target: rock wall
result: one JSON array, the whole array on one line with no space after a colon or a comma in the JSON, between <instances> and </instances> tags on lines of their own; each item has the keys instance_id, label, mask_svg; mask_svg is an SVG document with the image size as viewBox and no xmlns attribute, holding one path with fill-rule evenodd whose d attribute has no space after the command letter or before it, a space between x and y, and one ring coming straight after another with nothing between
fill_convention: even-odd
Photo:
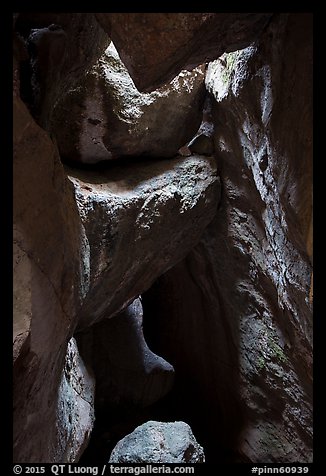
<instances>
[{"instance_id":1,"label":"rock wall","mask_svg":"<svg viewBox=\"0 0 326 476\"><path fill-rule=\"evenodd\" d=\"M14 457L16 461L32 462L62 460L61 451L52 444L56 437L56 406L58 391L67 345L74 328L75 307L80 300L80 290L83 286L80 270L82 230L71 184L66 177L56 149L46 133L37 125L20 99L15 96L14 105L14 217L14 370Z\"/></svg>"},{"instance_id":2,"label":"rock wall","mask_svg":"<svg viewBox=\"0 0 326 476\"><path fill-rule=\"evenodd\" d=\"M13 270L14 274L13 321L13 401L14 411L13 442L13 457L16 462L47 462L74 461L78 459L87 442L93 423L93 404L90 399L87 405L82 398L73 403L76 398L76 391L64 377L64 369L71 353L68 344L76 327L76 309L81 303L86 285L84 265L85 243L83 230L73 192L73 188L64 171L57 148L47 133L35 121L30 112L46 127L48 117L59 94L74 81L96 54L100 37L107 43L106 36L96 22L83 14L22 14L16 16L14 41L13 166L14 199L13 204L14 240ZM75 368L70 368L72 378L74 373L87 377L78 359ZM37 47L31 49L30 36L35 34L38 39ZM88 37L89 43L85 49L80 47ZM64 26L65 32L60 28L50 28L54 24ZM56 61L59 52L61 63ZM57 38L63 49L58 48ZM28 110L21 97L28 103ZM75 41L69 44L69 37Z\"/></svg>"},{"instance_id":3,"label":"rock wall","mask_svg":"<svg viewBox=\"0 0 326 476\"><path fill-rule=\"evenodd\" d=\"M204 415L214 437L224 449L233 448L240 460L260 462L308 462L312 460L312 322L311 307L308 299L311 276L311 264L306 247L311 218L312 126L312 68L311 15L276 16L258 42L241 51L226 55L209 65L206 82L213 101L214 142L222 187L221 203L215 218L207 228L201 241L182 262L160 279L145 298L145 310L157 316L145 322L153 348L171 362L180 376L185 394L191 395L189 406L208 408Z\"/></svg>"}]
</instances>

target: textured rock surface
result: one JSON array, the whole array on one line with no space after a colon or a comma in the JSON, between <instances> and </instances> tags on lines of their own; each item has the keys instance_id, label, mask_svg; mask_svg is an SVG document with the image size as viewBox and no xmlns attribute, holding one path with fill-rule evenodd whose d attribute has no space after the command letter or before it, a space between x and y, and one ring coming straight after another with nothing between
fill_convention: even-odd
<instances>
[{"instance_id":1,"label":"textured rock surface","mask_svg":"<svg viewBox=\"0 0 326 476\"><path fill-rule=\"evenodd\" d=\"M131 404L137 406L144 406L152 404L165 395L171 388L174 376L174 369L167 361L152 352L148 347L144 338L142 327L143 312L141 301L138 297L128 308L112 319L104 319L84 333L78 335L78 342L83 356L90 364L95 373L96 381L96 398L97 408L102 407Z\"/></svg>"},{"instance_id":2,"label":"textured rock surface","mask_svg":"<svg viewBox=\"0 0 326 476\"><path fill-rule=\"evenodd\" d=\"M141 91L152 90L169 81L184 68L188 69L217 58L225 51L230 51L247 46L257 37L270 18L271 13L96 13L97 18L114 43L136 86Z\"/></svg>"},{"instance_id":3,"label":"textured rock surface","mask_svg":"<svg viewBox=\"0 0 326 476\"><path fill-rule=\"evenodd\" d=\"M201 405L208 410L201 416L210 429L215 442L235 450L244 461L269 462L307 462L312 460L312 397L311 340L312 318L308 299L311 273L311 265L305 248L311 217L311 171L312 121L311 74L312 56L311 15L299 15L276 17L259 43L210 65L208 69L207 84L215 99L213 115L216 128L214 136L223 191L219 211L205 232L201 241L182 263L165 275L148 295L150 309L156 309L155 334L160 337L160 342L149 341L153 349L173 364L177 375L181 375L184 392L190 396L189 409ZM180 299L180 289L184 289L184 298Z\"/></svg>"},{"instance_id":4,"label":"textured rock surface","mask_svg":"<svg viewBox=\"0 0 326 476\"><path fill-rule=\"evenodd\" d=\"M29 57L23 64L23 82L22 97L30 106L39 123L46 128L54 106L56 102L74 83L99 57L109 43L109 39L96 20L93 13L19 13L15 23L15 28L25 40L28 47Z\"/></svg>"},{"instance_id":5,"label":"textured rock surface","mask_svg":"<svg viewBox=\"0 0 326 476\"><path fill-rule=\"evenodd\" d=\"M56 106L51 129L57 141L61 156L65 159L91 163L112 159L122 156L172 157L176 155L179 148L191 139L198 129L202 116L202 107L205 93L204 80L204 67L198 67L191 72L183 71L170 83L151 93L139 93L132 81L127 70L121 61L112 43L93 68L63 98Z\"/></svg>"},{"instance_id":6,"label":"textured rock surface","mask_svg":"<svg viewBox=\"0 0 326 476\"><path fill-rule=\"evenodd\" d=\"M168 269L149 294L158 347L149 345L176 367L178 415L168 420L187 420L213 460L271 462L306 462L312 460L311 428L311 305L312 297L311 260L312 249L311 186L312 27L310 14L274 15L258 41L242 52L226 55L208 67L207 86L213 97L214 143L218 169L222 176L222 199L213 159L195 156L162 161L108 163L93 172L68 170L73 177L68 181L52 141L33 119L19 96L29 105L33 114L46 129L49 125L54 104L97 59L106 39L91 14L23 13L15 17L15 35L14 92L14 461L27 463L77 461L87 441L92 422L92 379L79 358L72 337L79 317L79 331L105 317L114 317ZM257 38L270 14L207 14L97 14L104 27L112 28L120 52L139 87L153 90L187 66L191 67ZM204 155L212 152L211 140L198 137L182 149L185 156L198 149ZM212 128L205 124L199 133L212 137ZM115 436L123 431L119 421ZM98 125L90 115L90 126ZM160 396L163 387L153 393Z\"/></svg>"},{"instance_id":7,"label":"textured rock surface","mask_svg":"<svg viewBox=\"0 0 326 476\"><path fill-rule=\"evenodd\" d=\"M189 425L181 421L171 422L163 422L150 421L138 427L130 434L121 440L112 451L109 462L112 463L199 463L205 461L204 453L202 447L197 443Z\"/></svg>"},{"instance_id":8,"label":"textured rock surface","mask_svg":"<svg viewBox=\"0 0 326 476\"><path fill-rule=\"evenodd\" d=\"M215 161L211 158L199 156L160 161L148 161L112 167L101 172L66 169L75 188L75 194L79 212L86 232L88 252L84 257L84 269L89 271L85 279L88 283L88 291L79 313L79 329L89 326L104 317L110 317L124 308L137 296L150 286L157 277L185 256L192 246L198 242L203 231L214 215L218 204L220 191L219 180L216 174Z\"/></svg>"},{"instance_id":9,"label":"textured rock surface","mask_svg":"<svg viewBox=\"0 0 326 476\"><path fill-rule=\"evenodd\" d=\"M58 430L57 452L61 454L60 462L64 463L71 462L77 462L88 443L93 426L94 420L94 402L95 380L89 370L85 367L84 363L79 354L75 339L73 337L68 343L67 351L59 392L56 422Z\"/></svg>"},{"instance_id":10,"label":"textured rock surface","mask_svg":"<svg viewBox=\"0 0 326 476\"><path fill-rule=\"evenodd\" d=\"M79 301L78 290L81 286L79 279L79 253L81 228L71 185L65 177L63 169L53 144L44 131L38 127L22 102L15 96L14 101L14 217L14 367L13 371L14 389L14 460L20 462L59 461L62 457L54 443L57 437L56 431L56 401L66 350L67 341L74 325L73 318L75 303Z\"/></svg>"}]
</instances>

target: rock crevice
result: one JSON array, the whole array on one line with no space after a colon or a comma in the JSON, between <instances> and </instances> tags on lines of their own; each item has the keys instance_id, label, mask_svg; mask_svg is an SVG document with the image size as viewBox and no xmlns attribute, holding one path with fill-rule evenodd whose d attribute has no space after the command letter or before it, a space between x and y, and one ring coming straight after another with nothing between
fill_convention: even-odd
<instances>
[{"instance_id":1,"label":"rock crevice","mask_svg":"<svg viewBox=\"0 0 326 476\"><path fill-rule=\"evenodd\" d=\"M312 14L255 13L20 13L14 15L14 264L14 460L18 463L61 463L88 460L87 447L106 444L105 464L114 445L111 461L184 463L218 461L222 463L246 462L309 463L312 459ZM94 426L95 415L103 417L104 434L99 436L100 426ZM195 440L189 425L206 451Z\"/></svg>"}]
</instances>

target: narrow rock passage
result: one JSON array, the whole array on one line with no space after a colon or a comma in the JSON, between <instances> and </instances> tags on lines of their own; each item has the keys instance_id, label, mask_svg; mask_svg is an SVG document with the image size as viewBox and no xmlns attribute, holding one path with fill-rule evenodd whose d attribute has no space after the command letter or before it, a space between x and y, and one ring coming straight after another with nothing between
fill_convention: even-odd
<instances>
[{"instance_id":1,"label":"narrow rock passage","mask_svg":"<svg viewBox=\"0 0 326 476\"><path fill-rule=\"evenodd\" d=\"M123 462L133 446L136 461L148 458L174 459L202 458L201 446L207 462L307 463L312 461L312 19L310 13L20 13L13 14L14 182L14 321L13 325L14 429L13 453L15 463L108 462L115 445ZM136 427L141 432L153 424L155 437L148 439L152 454L132 442ZM180 453L171 452L170 435L179 424L187 431L179 434Z\"/></svg>"}]
</instances>

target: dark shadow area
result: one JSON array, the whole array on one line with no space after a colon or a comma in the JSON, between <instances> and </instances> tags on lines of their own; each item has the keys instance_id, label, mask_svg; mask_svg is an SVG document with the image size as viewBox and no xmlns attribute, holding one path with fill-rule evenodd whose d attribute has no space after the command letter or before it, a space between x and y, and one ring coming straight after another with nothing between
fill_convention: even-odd
<instances>
[{"instance_id":1,"label":"dark shadow area","mask_svg":"<svg viewBox=\"0 0 326 476\"><path fill-rule=\"evenodd\" d=\"M215 444L215 437L218 429L208 428L207 423L212 416L210 408L204 408L201 396L197 393L190 396L185 388L190 388L180 379L168 395L155 404L144 409L128 406L96 410L96 419L90 442L79 461L80 465L108 463L111 452L117 443L128 434L132 433L135 428L150 420L165 422L183 421L189 424L199 444L204 448L206 463L244 463L250 461L233 449L225 446Z\"/></svg>"},{"instance_id":2,"label":"dark shadow area","mask_svg":"<svg viewBox=\"0 0 326 476\"><path fill-rule=\"evenodd\" d=\"M139 165L164 162L177 159L178 158L183 158L182 156L168 157L155 157L142 155L140 156L121 156L117 159L105 160L100 161L96 163L86 163L79 161L70 159L66 157L61 157L62 161L67 168L74 170L103 172L108 171L112 169L119 168L123 168L135 165L135 164Z\"/></svg>"},{"instance_id":3,"label":"dark shadow area","mask_svg":"<svg viewBox=\"0 0 326 476\"><path fill-rule=\"evenodd\" d=\"M245 419L244 409L240 400L237 323L228 322L228 313L223 310L222 299L219 300L217 287L208 295L209 287L217 285L209 281L215 279L206 256L207 251L201 242L185 259L156 281L152 287L142 296L144 315L143 319L144 335L150 349L173 365L175 369L175 381L171 391L157 402L142 409L138 407L104 405L96 406L96 422L90 442L81 459L81 463L99 463L108 461L110 453L118 441L139 426L149 420L162 421L183 421L189 424L197 441L204 449L206 462L237 463L249 461L237 451L237 444Z\"/></svg>"},{"instance_id":4,"label":"dark shadow area","mask_svg":"<svg viewBox=\"0 0 326 476\"><path fill-rule=\"evenodd\" d=\"M111 452L116 444L125 436L130 433L138 426L153 418L148 409L144 410L136 407L121 405L117 407L100 408L95 407L96 418L94 427L89 444L79 461L80 465L108 463Z\"/></svg>"},{"instance_id":5,"label":"dark shadow area","mask_svg":"<svg viewBox=\"0 0 326 476\"><path fill-rule=\"evenodd\" d=\"M81 465L108 463L114 445L148 420L164 422L184 421L189 424L198 443L204 448L206 463L295 462L301 454L302 462L310 461L312 404L311 306L308 282L311 264L305 241L309 232L311 208L311 168L312 14L276 14L263 20L266 29L259 38L253 30L250 52L229 64L219 79L226 85L225 97L216 97L204 114L210 141L189 145L183 155L199 150L202 157L175 155L176 147L164 157L150 156L151 144L136 149L135 155L119 156L119 150L128 153L128 137L142 145L146 134L137 135L128 129L115 149L112 99L107 99L104 81L91 94L89 85L76 102L87 115L79 114L76 122L68 103L63 112L57 107L69 90L79 84L103 51L102 34L94 14L72 13L15 13L14 74L16 123L15 154L15 221L22 232L22 264L15 275L24 277L17 299L17 322L24 321L20 348L15 341L18 357L14 364L15 458L31 462L49 458L72 459L70 448L80 451L92 428L93 378L86 410L70 408L70 395L61 394L60 379L74 374L65 362L66 344L75 332L82 361L96 377L95 423L89 444L79 461ZM209 49L202 62L214 56L215 30L205 28L193 44L181 42L178 47L188 59L195 42L194 59L203 45ZM240 16L220 43L228 51L250 44L239 35L246 26ZM160 143L153 132L169 131L162 145L170 145L171 114L163 112L163 121L149 121L148 136L152 144ZM98 116L82 102L89 99L104 108L106 133L91 135L84 125L99 126L102 111ZM222 185L221 198L203 181L210 178L215 155ZM64 152L54 122L56 108L69 146ZM92 145L99 142L108 158L89 152L81 138ZM188 106L190 116L203 107L204 84L196 102ZM142 310L130 316L125 313L137 299ZM192 179L204 182L192 201ZM219 96L219 87L212 83L211 92ZM176 57L170 67L185 63ZM79 160L103 160L89 165ZM181 179L189 164L194 168ZM66 180L58 154L71 183ZM172 114L180 105L172 101ZM25 104L41 130L25 110ZM81 424L86 413L88 426ZM247 13L249 19L261 14Z\"/></svg>"},{"instance_id":6,"label":"dark shadow area","mask_svg":"<svg viewBox=\"0 0 326 476\"><path fill-rule=\"evenodd\" d=\"M83 182L91 185L107 187L125 192L132 191L141 184L166 173L171 173L172 170L178 168L191 159L191 157L176 156L175 158L168 159L164 158L160 159L147 158L143 157L135 158L125 158L119 162L113 161L102 162L95 164L75 164L65 165L65 170L68 175L74 177Z\"/></svg>"},{"instance_id":7,"label":"dark shadow area","mask_svg":"<svg viewBox=\"0 0 326 476\"><path fill-rule=\"evenodd\" d=\"M223 308L223 303L218 294L219 290L214 280L214 272L210 268L211 264L207 258L205 247L200 243L181 263L157 280L149 291L143 295L144 319L144 334L150 347L174 366L176 373L175 385L164 403L158 401L156 410L162 419L176 419L188 422L198 442L203 446L207 462L235 463L244 461L237 450L238 439L245 420L244 410L240 399L238 351L238 331L236 322L228 321L228 314Z\"/></svg>"},{"instance_id":8,"label":"dark shadow area","mask_svg":"<svg viewBox=\"0 0 326 476\"><path fill-rule=\"evenodd\" d=\"M25 60L20 63L20 94L22 99L25 103L29 109L32 115L34 112L33 107L34 99L34 95L31 83L32 71L31 65L29 60Z\"/></svg>"}]
</instances>

